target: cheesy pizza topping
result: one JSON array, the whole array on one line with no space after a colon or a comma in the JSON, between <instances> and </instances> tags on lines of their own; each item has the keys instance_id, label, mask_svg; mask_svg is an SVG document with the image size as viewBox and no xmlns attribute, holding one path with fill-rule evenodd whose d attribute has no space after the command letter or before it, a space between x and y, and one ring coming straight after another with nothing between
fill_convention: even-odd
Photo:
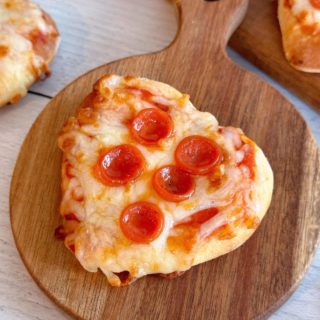
<instances>
[{"instance_id":1,"label":"cheesy pizza topping","mask_svg":"<svg viewBox=\"0 0 320 320\"><path fill-rule=\"evenodd\" d=\"M49 70L48 65L53 57L57 48L59 35L55 25L51 18L35 4L26 0L0 0L0 106L10 102L15 102L25 95L29 86L44 74L49 75Z\"/></svg>"},{"instance_id":2,"label":"cheesy pizza topping","mask_svg":"<svg viewBox=\"0 0 320 320\"><path fill-rule=\"evenodd\" d=\"M92 93L87 97L78 110L76 116L68 119L59 137L59 146L63 152L62 177L62 200L60 210L64 223L56 231L56 236L64 240L67 247L72 251L86 270L95 272L99 268L105 273L111 285L118 286L148 274L157 273L167 274L184 271L205 259L198 256L199 250L209 243L219 248L221 242L233 239L257 228L264 213L256 188L267 179L257 168L257 160L263 153L240 129L219 126L213 115L195 109L187 96L164 84L145 79L107 75L97 82ZM216 255L222 254L218 249Z\"/></svg>"},{"instance_id":3,"label":"cheesy pizza topping","mask_svg":"<svg viewBox=\"0 0 320 320\"><path fill-rule=\"evenodd\" d=\"M292 11L292 13L297 19L304 32L307 33L312 34L320 30L320 0L285 0L284 5Z\"/></svg>"}]
</instances>

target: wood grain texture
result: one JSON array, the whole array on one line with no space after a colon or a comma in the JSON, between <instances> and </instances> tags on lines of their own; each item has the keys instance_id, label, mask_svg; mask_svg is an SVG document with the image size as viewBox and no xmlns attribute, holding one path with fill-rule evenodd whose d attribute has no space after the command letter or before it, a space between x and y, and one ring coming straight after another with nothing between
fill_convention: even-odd
<instances>
[{"instance_id":1,"label":"wood grain texture","mask_svg":"<svg viewBox=\"0 0 320 320\"><path fill-rule=\"evenodd\" d=\"M260 79L231 63L225 53L226 36L235 25L229 26L241 18L245 8L246 0L227 0L213 2L182 0L181 30L175 42L168 48L158 53L130 58L109 64L90 72L71 84L52 100L33 125L22 147L13 176L10 198L12 226L18 249L30 273L45 292L58 303L71 313L85 319L176 319L212 318L217 319L249 319L265 316L281 304L298 284L309 264L319 237L319 192L320 186L319 151L307 125L293 107L278 93ZM87 93L91 91L92 85L101 75L110 72L139 75L166 82L190 94L195 105L216 115L222 125L228 124L241 127L262 147L270 161L275 173L275 190L272 205L260 228L246 244L232 253L196 267L179 279L168 281L154 277L147 277L126 288L111 289L101 273L91 274L83 270L62 244L53 240L53 231L58 222L58 208L60 197L60 164L61 156L56 144L57 135L67 117L71 115Z\"/></svg>"},{"instance_id":2,"label":"wood grain texture","mask_svg":"<svg viewBox=\"0 0 320 320\"><path fill-rule=\"evenodd\" d=\"M317 141L319 147L320 143L320 112L313 108L307 103L296 96L292 93L286 88L273 79L268 75L264 72L259 69L228 46L227 51L229 56L234 62L238 64L242 67L258 75L262 79L268 83L272 86L292 103L295 107L301 114L310 127Z\"/></svg>"},{"instance_id":3,"label":"wood grain texture","mask_svg":"<svg viewBox=\"0 0 320 320\"><path fill-rule=\"evenodd\" d=\"M58 0L35 0L56 20L61 36L61 41L58 53L51 66L52 75L47 79L34 85L30 90L48 95L52 97L70 82L84 73L109 61L129 56L160 50L169 44L176 35L177 27L177 12L172 0L129 0L91 0L89 5L87 0L76 0L72 1Z\"/></svg>"},{"instance_id":4,"label":"wood grain texture","mask_svg":"<svg viewBox=\"0 0 320 320\"><path fill-rule=\"evenodd\" d=\"M51 301L45 297L41 291L34 282L26 270L16 249L11 230L9 215L9 189L15 162L19 152L20 147L27 132L39 113L50 100L33 95L29 95L15 105L1 108L0 113L0 130L1 134L0 145L0 202L1 206L0 221L0 310L0 320L19 320L24 319L41 320L53 320L65 318L65 313L55 307ZM25 108L28 112L21 112Z\"/></svg>"},{"instance_id":5,"label":"wood grain texture","mask_svg":"<svg viewBox=\"0 0 320 320\"><path fill-rule=\"evenodd\" d=\"M232 48L254 64L301 98L309 103L318 110L320 110L320 74L314 74L298 71L291 67L285 58L282 47L280 28L277 18L277 1L273 0L251 0L246 18L234 34L229 43Z\"/></svg>"}]
</instances>

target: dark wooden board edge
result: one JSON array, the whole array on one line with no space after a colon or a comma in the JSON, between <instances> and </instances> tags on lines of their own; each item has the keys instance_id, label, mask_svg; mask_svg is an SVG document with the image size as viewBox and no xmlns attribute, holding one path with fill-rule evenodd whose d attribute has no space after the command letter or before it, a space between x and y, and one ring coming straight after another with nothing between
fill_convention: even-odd
<instances>
[{"instance_id":1,"label":"dark wooden board edge","mask_svg":"<svg viewBox=\"0 0 320 320\"><path fill-rule=\"evenodd\" d=\"M277 19L277 1L271 0L251 0L244 20L232 36L229 43L230 47L282 85L303 100L311 105L315 110L320 111L320 74L302 72L295 69L287 62L283 53L279 23Z\"/></svg>"}]
</instances>

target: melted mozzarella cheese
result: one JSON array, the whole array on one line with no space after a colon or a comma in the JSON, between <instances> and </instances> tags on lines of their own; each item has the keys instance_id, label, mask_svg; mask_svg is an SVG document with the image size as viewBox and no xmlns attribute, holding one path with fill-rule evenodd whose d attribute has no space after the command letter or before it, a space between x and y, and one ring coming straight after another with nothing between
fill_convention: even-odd
<instances>
[{"instance_id":1,"label":"melted mozzarella cheese","mask_svg":"<svg viewBox=\"0 0 320 320\"><path fill-rule=\"evenodd\" d=\"M21 95L25 95L28 87L34 80L34 76L32 70L31 60L33 55L31 43L21 36L15 33L10 29L0 26L0 48L6 51L4 55L0 55L0 106L9 101L13 102L19 99ZM12 86L15 86L14 90L12 90Z\"/></svg>"},{"instance_id":2,"label":"melted mozzarella cheese","mask_svg":"<svg viewBox=\"0 0 320 320\"><path fill-rule=\"evenodd\" d=\"M0 107L9 102L13 103L17 101L26 94L28 87L41 76L42 72L48 72L48 64L55 52L57 41L57 32L52 24L47 21L42 10L35 4L29 1L21 0L0 0ZM48 42L34 47L33 40L37 41L40 32L45 37L53 36ZM51 47L53 52L49 52L51 49L46 50L46 46ZM41 52L36 52L39 46ZM42 50L46 56L42 56Z\"/></svg>"},{"instance_id":3,"label":"melted mozzarella cheese","mask_svg":"<svg viewBox=\"0 0 320 320\"><path fill-rule=\"evenodd\" d=\"M49 31L50 27L46 24L42 16L42 12L37 5L29 1L13 0L0 0L0 24L4 25L13 26L16 32L20 34L29 34L32 30L36 29L40 30L45 33Z\"/></svg>"},{"instance_id":4,"label":"melted mozzarella cheese","mask_svg":"<svg viewBox=\"0 0 320 320\"><path fill-rule=\"evenodd\" d=\"M127 99L116 105L113 97L109 95L105 106L100 107L94 123L82 125L65 132L59 137L59 144L62 149L65 139L74 138L74 145L64 154L67 160L72 166L75 177L77 189L81 185L85 201L82 202L79 217L83 221L77 231L71 236L76 245L76 255L83 267L90 271L96 271L98 267L104 272L113 285L119 285L119 279L113 274L117 272L129 271L132 277L139 277L152 273L166 273L186 270L192 266L193 253L175 252L169 250L167 244L168 237L175 232L173 228L176 223L182 221L198 211L212 207L222 208L218 214L202 225L199 235L199 242L207 237L217 228L234 218L234 211L239 210L238 215L242 216L247 207L254 211L256 203L248 196L244 207L242 201L251 190L252 180L236 165L244 155L237 149L241 141L239 137L241 130L226 127L220 134L217 121L211 113L197 111L187 99L183 105L171 103L168 113L171 117L174 124L174 133L156 149L135 143L130 136L130 129L124 123L143 109L151 106L140 99L137 94L130 94ZM153 190L151 179L155 170L165 165L174 164L174 152L181 139L191 135L200 135L213 139L229 154L232 165L225 164L220 167L224 179L218 188L213 186L208 176L195 177L196 188L192 197L179 203L165 201ZM92 169L99 159L99 150L133 142L142 153L146 162L146 169L140 177L124 186L110 187L103 184L94 177ZM142 200L157 204L164 214L164 228L160 236L149 244L134 244L124 237L119 226L119 216L123 209L130 204ZM61 209L62 215L79 210L79 203L71 199L70 192L64 191ZM110 75L109 81L103 80L104 86L108 86L108 92L124 86L121 82L122 78ZM168 97L158 95L155 100L169 102ZM69 184L68 189L74 188ZM66 242L71 241L67 236Z\"/></svg>"},{"instance_id":5,"label":"melted mozzarella cheese","mask_svg":"<svg viewBox=\"0 0 320 320\"><path fill-rule=\"evenodd\" d=\"M312 24L317 23L315 24L320 24L320 10L315 8L310 2L310 0L292 0L292 10L293 14L297 17L302 17L303 15L303 23L308 24Z\"/></svg>"}]
</instances>

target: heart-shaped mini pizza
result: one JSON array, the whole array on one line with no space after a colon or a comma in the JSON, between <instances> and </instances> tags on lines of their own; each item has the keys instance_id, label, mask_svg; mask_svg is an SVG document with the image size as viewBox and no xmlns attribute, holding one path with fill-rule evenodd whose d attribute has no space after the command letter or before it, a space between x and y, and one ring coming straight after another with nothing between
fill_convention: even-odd
<instances>
[{"instance_id":1,"label":"heart-shaped mini pizza","mask_svg":"<svg viewBox=\"0 0 320 320\"><path fill-rule=\"evenodd\" d=\"M198 111L191 103L188 96L165 84L141 78L106 75L95 84L93 91L82 103L75 116L68 119L59 137L59 146L63 152L62 173L62 198L60 210L64 223L56 229L56 237L61 238L86 270L93 272L101 269L112 286L128 284L134 280L149 274L177 275L193 266L229 252L244 243L258 227L269 206L273 187L273 175L269 164L260 148L239 129L219 126L214 116L207 112Z\"/></svg>"}]
</instances>

